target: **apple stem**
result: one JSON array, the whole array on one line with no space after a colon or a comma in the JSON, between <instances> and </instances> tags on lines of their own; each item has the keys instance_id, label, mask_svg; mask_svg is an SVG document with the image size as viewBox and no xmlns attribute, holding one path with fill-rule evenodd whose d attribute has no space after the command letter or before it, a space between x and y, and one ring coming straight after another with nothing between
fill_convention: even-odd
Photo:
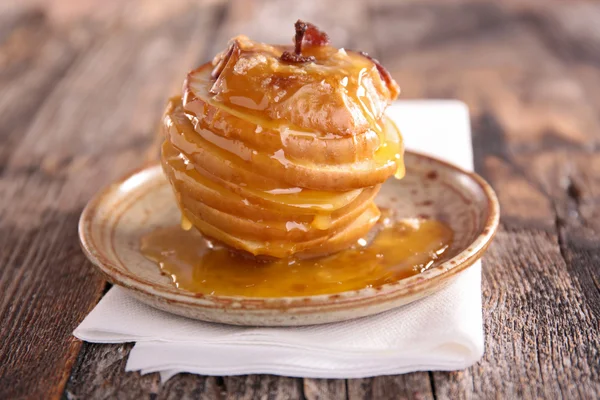
<instances>
[{"instance_id":1,"label":"apple stem","mask_svg":"<svg viewBox=\"0 0 600 400\"><path fill-rule=\"evenodd\" d=\"M303 39L305 34L308 27L308 25L304 22L300 20L297 20L295 24L295 32L296 30L295 39L295 54L297 55L301 55L302 45Z\"/></svg>"}]
</instances>

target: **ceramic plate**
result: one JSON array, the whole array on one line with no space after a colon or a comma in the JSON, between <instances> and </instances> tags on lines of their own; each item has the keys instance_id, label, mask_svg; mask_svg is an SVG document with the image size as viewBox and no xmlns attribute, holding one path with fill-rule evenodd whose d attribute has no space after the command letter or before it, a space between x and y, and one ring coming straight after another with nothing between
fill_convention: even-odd
<instances>
[{"instance_id":1,"label":"ceramic plate","mask_svg":"<svg viewBox=\"0 0 600 400\"><path fill-rule=\"evenodd\" d=\"M79 233L82 246L89 259L99 268L109 281L124 288L141 301L162 310L200 320L240 325L267 326L305 325L335 322L375 314L409 303L443 288L459 273L476 262L487 248L498 226L499 208L495 193L480 176L428 156L407 151L406 158L407 174L403 180L388 179L377 198L378 205L396 209L400 217L432 217L446 222L454 231L454 240L443 261L435 264L423 273L382 286L333 294L300 297L261 298L201 295L177 289L170 278L161 274L159 267L140 253L140 237L157 227L170 226L179 223L180 215L171 189L159 165L143 169L108 187L91 200L83 212L79 223Z\"/></svg>"}]
</instances>

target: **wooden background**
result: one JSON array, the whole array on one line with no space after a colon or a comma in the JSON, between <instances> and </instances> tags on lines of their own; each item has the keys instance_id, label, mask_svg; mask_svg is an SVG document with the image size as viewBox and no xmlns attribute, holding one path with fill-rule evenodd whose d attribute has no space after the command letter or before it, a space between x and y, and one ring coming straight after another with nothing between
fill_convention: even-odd
<instances>
[{"instance_id":1,"label":"wooden background","mask_svg":"<svg viewBox=\"0 0 600 400\"><path fill-rule=\"evenodd\" d=\"M152 1L85 0L20 1L0 1L0 398L175 398L354 399L385 398L445 399L450 398L591 398L600 396L600 3L579 1L498 1L410 0L224 1L190 2L184 0ZM404 98L455 98L465 101L471 109L476 168L497 190L502 206L501 230L484 261L483 284L486 351L481 363L460 372L425 372L357 380L314 380L271 376L205 377L180 374L161 387L158 376L123 372L130 345L90 345L74 339L70 334L108 288L79 249L76 222L85 203L100 187L154 157L153 136L166 97L178 89L186 70L210 58L234 34L245 33L256 39L288 42L294 20L299 17L314 22L329 32L336 45L365 50L380 59L402 86Z\"/></svg>"}]
</instances>

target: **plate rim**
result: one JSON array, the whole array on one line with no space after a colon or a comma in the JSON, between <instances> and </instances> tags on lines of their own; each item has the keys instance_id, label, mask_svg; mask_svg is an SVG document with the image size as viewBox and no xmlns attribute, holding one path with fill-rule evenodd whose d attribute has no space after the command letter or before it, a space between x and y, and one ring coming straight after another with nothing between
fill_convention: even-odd
<instances>
[{"instance_id":1,"label":"plate rim","mask_svg":"<svg viewBox=\"0 0 600 400\"><path fill-rule=\"evenodd\" d=\"M497 231L499 224L500 208L497 196L491 186L478 174L464 169L449 162L424 153L407 150L405 154L438 164L445 168L466 176L479 186L487 201L487 217L476 239L470 242L462 251L431 269L413 276L380 286L327 294L303 296L265 297L227 296L195 293L151 284L141 280L136 274L123 272L97 250L93 244L91 227L95 216L104 199L120 187L126 181L136 175L146 172L151 177L155 176L157 168L163 174L160 164L145 165L132 171L106 186L96 193L83 209L78 224L79 241L84 254L109 282L127 289L171 303L175 302L194 307L217 309L229 309L234 303L236 309L246 311L279 311L313 312L315 308L323 309L342 309L358 305L367 305L380 302L384 298L388 301L425 291L429 286L433 286L458 274L478 261L489 246Z\"/></svg>"}]
</instances>

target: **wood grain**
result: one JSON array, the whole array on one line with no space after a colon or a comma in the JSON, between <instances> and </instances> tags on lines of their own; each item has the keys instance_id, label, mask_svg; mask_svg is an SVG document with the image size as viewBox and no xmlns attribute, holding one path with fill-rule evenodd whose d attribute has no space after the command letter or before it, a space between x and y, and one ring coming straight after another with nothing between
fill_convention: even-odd
<instances>
[{"instance_id":1,"label":"wood grain","mask_svg":"<svg viewBox=\"0 0 600 400\"><path fill-rule=\"evenodd\" d=\"M348 394L347 381L340 379L304 379L303 388L304 397L308 400L329 399L348 399Z\"/></svg>"},{"instance_id":2,"label":"wood grain","mask_svg":"<svg viewBox=\"0 0 600 400\"><path fill-rule=\"evenodd\" d=\"M598 217L592 205L598 202L598 181L593 178L593 166L598 164L598 97L587 88L593 75L598 80L600 72L592 54L598 45L595 27L581 22L599 17L600 7L588 3L566 6L559 4L542 8L531 3L528 7L474 2L434 7L422 3L394 8L394 15L386 4L376 17L383 20L375 26L387 26L400 15L418 25L417 18L433 26L456 27L443 33L430 30L410 35L399 45L406 50L405 56L386 60L385 49L381 58L394 69L397 80L410 82L403 94L413 97L447 97L464 99L472 112L476 170L487 178L498 192L502 211L502 228L484 261L483 287L486 352L481 363L465 371L432 374L436 398L494 397L517 398L595 398L600 389L598 306ZM433 57L441 59L444 63L433 63Z\"/></svg>"},{"instance_id":3,"label":"wood grain","mask_svg":"<svg viewBox=\"0 0 600 400\"><path fill-rule=\"evenodd\" d=\"M77 236L77 221L83 205L99 188L141 163L170 88L170 82L159 77L182 75L187 67L176 61L179 55L189 54L188 47L203 51L190 32L200 35L209 30L207 25L195 24L211 20L209 12L198 16L183 12L170 17L177 25L153 20L149 26L138 27L138 22L116 19L106 27L77 23L64 33L61 27L44 18L44 11L33 11L14 15L26 21L13 24L32 33L14 33L25 37L33 42L32 55L24 54L21 59L32 58L29 71L9 64L4 85L15 100L3 99L0 115L8 119L8 130L2 133L1 221L0 226L2 269L0 273L0 334L3 339L0 343L0 376L5 384L0 385L0 398L27 397L36 398L57 397L61 395L81 343L71 336L71 332L99 299L105 286L80 251ZM13 46L3 48L6 60L16 63ZM38 23L26 23L32 14Z\"/></svg>"},{"instance_id":4,"label":"wood grain","mask_svg":"<svg viewBox=\"0 0 600 400\"><path fill-rule=\"evenodd\" d=\"M287 2L274 0L189 2L185 0L130 2L125 6L115 1L80 0L26 1L0 5L0 304L0 398L222 398L325 399L416 398L600 398L600 117L600 3L581 1L451 1L431 0L315 1ZM336 45L368 51L384 63L403 87L402 98L457 98L467 103L471 111L476 170L487 178L497 191L502 207L501 230L483 262L483 295L486 350L483 360L467 370L454 372L427 372L353 380L301 379L259 375L235 377L203 377L182 373L161 386L158 375L123 372L130 345L82 345L69 334L102 295L105 286L78 249L76 225L80 209L98 188L156 155L153 131L166 97L178 89L184 72L223 48L229 37L241 33L270 42L289 42L293 20L308 19L328 31Z\"/></svg>"},{"instance_id":5,"label":"wood grain","mask_svg":"<svg viewBox=\"0 0 600 400\"><path fill-rule=\"evenodd\" d=\"M24 10L5 16L12 30L2 32L0 85L2 89L0 100L0 262L0 338L0 382L0 398L47 396L56 397L60 395L80 345L70 335L71 329L99 298L104 284L91 269L82 267L86 262L77 245L76 224L79 210L69 208L70 200L60 205L57 201L68 185L64 176L32 166L28 168L10 167L10 158L23 142L24 134L31 126L33 118L73 64L92 41L93 28L78 28L67 33L53 27L40 10ZM82 302L76 301L84 292L89 300Z\"/></svg>"},{"instance_id":6,"label":"wood grain","mask_svg":"<svg viewBox=\"0 0 600 400\"><path fill-rule=\"evenodd\" d=\"M426 400L435 398L434 389L431 384L429 373L425 372L413 373L395 376L385 376L363 379L347 380L348 400L363 399L405 399Z\"/></svg>"}]
</instances>

